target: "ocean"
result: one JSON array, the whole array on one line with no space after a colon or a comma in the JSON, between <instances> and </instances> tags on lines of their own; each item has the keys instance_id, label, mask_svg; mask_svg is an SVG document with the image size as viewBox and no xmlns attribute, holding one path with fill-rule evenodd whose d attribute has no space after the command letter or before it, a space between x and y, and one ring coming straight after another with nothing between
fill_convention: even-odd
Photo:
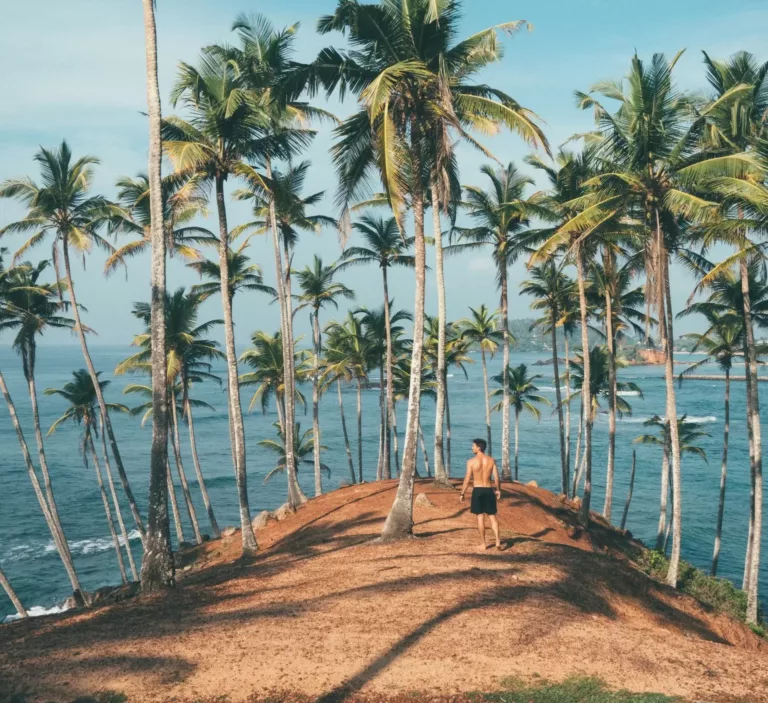
<instances>
[{"instance_id":1,"label":"ocean","mask_svg":"<svg viewBox=\"0 0 768 703\"><path fill-rule=\"evenodd\" d=\"M55 610L69 594L69 584L35 498L7 409L0 406L0 564L25 605L34 615ZM85 467L79 453L80 427L68 423L46 440L46 450L59 511L83 587L88 590L121 582L93 469ZM691 455L683 457L683 558L706 571L711 566L722 451L724 383L715 381L686 381L678 391L678 413L701 423L710 436L700 439L709 461ZM655 538L659 507L661 450L657 447L632 445L632 440L646 431L642 421L665 412L663 367L629 367L619 371L620 380L637 382L644 396L625 396L634 412L617 422L614 522L620 521L628 486L633 448L637 450L636 482L627 528L649 545ZM236 493L230 451L224 390L212 382L196 387L194 397L211 404L215 410L197 410L195 420L199 457L219 526L238 525ZM741 584L748 523L749 471L743 382L732 382L728 488L719 574ZM452 430L452 475L461 477L473 437L485 435L481 358L476 355L465 376L460 369L450 369L449 389ZM258 445L260 439L276 437L274 406L264 415L258 406L245 415L249 495L252 513L276 508L286 501L285 478L280 473L264 484L264 477L276 464L275 455ZM523 414L520 429L520 481L534 480L544 488L560 492L560 473L557 414L545 406L540 421ZM62 398L43 396L45 388L61 388L84 363L78 346L41 346L36 370L43 432L65 411ZM113 415L113 423L125 466L142 513L146 514L151 430L136 417ZM329 491L350 480L335 389L321 401L322 461L332 469L330 479L324 475L324 488ZM32 454L36 457L30 406L18 356L7 347L0 350L0 364L16 406ZM135 399L123 395L121 389L138 378L111 376L116 364L135 350L125 347L92 347L95 367L111 381L106 400L130 405ZM374 480L378 447L378 389L364 391L363 431L364 479ZM607 444L607 419L600 415L593 433L593 507L600 511L603 505ZM537 382L542 396L555 399L551 366L531 366L536 360L551 358L547 353L513 354L512 364L528 363L531 372L543 375ZM186 428L182 426L182 453L202 532L207 532L206 516L194 474ZM350 387L343 393L348 426L356 458L355 388ZM764 531L761 588L763 603L768 602L768 530ZM434 402L424 400L421 419L427 439L434 425ZM312 466L301 466L300 481L307 495L313 495ZM500 449L501 416L494 413L494 453ZM14 610L4 594L0 592L0 622ZM574 402L571 452L575 451L578 409ZM131 531L130 542L137 559L141 550L137 532ZM399 403L398 420L401 439L405 421L405 403ZM296 413L304 431L312 427L310 414ZM130 531L133 519L123 499L123 514ZM500 371L499 356L490 363L491 375ZM718 374L716 367L704 366L699 373ZM244 411L250 402L249 388L243 391ZM184 521L188 540L192 537L191 527ZM184 520L183 498L176 487Z\"/></svg>"}]
</instances>

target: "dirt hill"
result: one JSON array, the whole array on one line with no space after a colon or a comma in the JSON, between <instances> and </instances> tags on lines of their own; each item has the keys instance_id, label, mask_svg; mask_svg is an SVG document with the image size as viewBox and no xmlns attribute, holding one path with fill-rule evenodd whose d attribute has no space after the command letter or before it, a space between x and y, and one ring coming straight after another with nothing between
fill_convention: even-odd
<instances>
[{"instance_id":1,"label":"dirt hill","mask_svg":"<svg viewBox=\"0 0 768 703\"><path fill-rule=\"evenodd\" d=\"M505 486L500 507L504 551L477 552L474 520L455 492L419 483L416 493L425 493L433 505L416 505L416 539L385 545L374 543L393 499L395 482L351 486L313 500L297 512L256 532L262 551L251 563L238 562L239 534L206 544L183 557L190 568L179 573L179 587L169 594L88 611L68 613L0 627L0 691L26 691L30 700L67 701L102 690L122 691L130 701L244 701L274 690L293 692L283 700L297 700L302 693L328 703L358 693L491 691L503 678L563 680L575 674L600 677L614 687L684 696L688 700L720 702L768 702L768 645L742 624L648 578L626 556L627 539L598 521L588 534L578 528L574 508L547 491L515 484Z\"/></svg>"}]
</instances>

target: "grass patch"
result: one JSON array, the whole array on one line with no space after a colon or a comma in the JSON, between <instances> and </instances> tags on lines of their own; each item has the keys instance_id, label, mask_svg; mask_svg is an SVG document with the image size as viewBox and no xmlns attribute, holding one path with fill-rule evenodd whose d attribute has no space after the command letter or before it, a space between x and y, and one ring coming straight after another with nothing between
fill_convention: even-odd
<instances>
[{"instance_id":1,"label":"grass patch","mask_svg":"<svg viewBox=\"0 0 768 703\"><path fill-rule=\"evenodd\" d=\"M658 694L637 693L610 690L604 682L599 679L578 677L569 679L561 683L538 683L533 685L507 680L502 684L510 690L489 694L479 694L475 700L490 703L672 703L681 699Z\"/></svg>"},{"instance_id":2,"label":"grass patch","mask_svg":"<svg viewBox=\"0 0 768 703\"><path fill-rule=\"evenodd\" d=\"M743 622L746 622L747 594L737 587L728 579L712 577L681 559L678 580L678 590L692 596L718 611L723 612ZM664 581L668 570L669 562L665 554L657 550L644 550L631 556L644 572L657 580ZM759 616L760 625L751 627L753 631L762 637L766 636L766 625L760 611Z\"/></svg>"}]
</instances>

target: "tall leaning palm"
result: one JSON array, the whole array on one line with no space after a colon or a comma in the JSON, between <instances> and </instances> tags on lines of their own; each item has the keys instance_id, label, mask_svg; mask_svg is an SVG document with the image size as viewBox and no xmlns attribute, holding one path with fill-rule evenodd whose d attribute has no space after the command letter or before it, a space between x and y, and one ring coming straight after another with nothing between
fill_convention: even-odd
<instances>
[{"instance_id":1,"label":"tall leaning palm","mask_svg":"<svg viewBox=\"0 0 768 703\"><path fill-rule=\"evenodd\" d=\"M354 299L354 292L334 279L338 271L336 265L324 265L320 257L315 256L313 264L295 273L301 292L298 297L300 309L304 307L309 308L313 333L314 365L312 376L313 404L313 433L315 496L322 494L322 473L320 457L321 447L319 416L319 399L321 371L320 366L322 354L322 340L320 320L320 309L330 306L337 308L339 298Z\"/></svg>"},{"instance_id":2,"label":"tall leaning palm","mask_svg":"<svg viewBox=\"0 0 768 703\"><path fill-rule=\"evenodd\" d=\"M522 175L511 162L504 168L495 169L487 165L480 170L490 182L488 191L476 186L465 186L465 209L472 223L471 227L458 229L461 236L460 243L454 251L460 251L466 248L481 248L490 247L497 274L497 282L500 292L503 368L508 370L510 362L509 355L510 345L514 342L509 330L508 268L525 252L524 236L531 217L549 215L548 211L539 205L536 196L525 197L525 191L533 182L530 178ZM502 477L508 480L511 476L510 459L510 402L507 373L502 375Z\"/></svg>"},{"instance_id":3,"label":"tall leaning palm","mask_svg":"<svg viewBox=\"0 0 768 703\"><path fill-rule=\"evenodd\" d=\"M243 552L247 554L258 550L251 522L248 496L245 439L239 385L230 289L229 263L230 237L225 198L225 184L247 157L253 155L261 119L245 96L246 87L239 72L225 57L207 51L197 68L182 62L170 101L175 107L179 102L186 108L189 118L185 120L175 116L166 119L163 128L163 147L177 172L214 184L219 230L218 237L221 302L223 310L227 379L228 407L232 453L237 483Z\"/></svg>"},{"instance_id":4,"label":"tall leaning palm","mask_svg":"<svg viewBox=\"0 0 768 703\"><path fill-rule=\"evenodd\" d=\"M498 329L498 312L491 313L485 305L481 305L477 310L470 307L470 317L457 322L463 338L473 346L480 348L483 374L485 405L485 410L488 450L489 455L492 455L492 445L491 409L488 379L487 360L488 355L493 359L503 338L503 332Z\"/></svg>"},{"instance_id":5,"label":"tall leaning palm","mask_svg":"<svg viewBox=\"0 0 768 703\"><path fill-rule=\"evenodd\" d=\"M521 293L535 297L531 307L536 310L542 310L545 314L538 324L551 334L554 379L560 438L562 492L568 495L569 469L567 461L566 438L561 391L557 329L561 326L569 300L575 297L575 282L564 273L556 261L552 259L530 269L530 278L521 284Z\"/></svg>"},{"instance_id":6,"label":"tall leaning palm","mask_svg":"<svg viewBox=\"0 0 768 703\"><path fill-rule=\"evenodd\" d=\"M408 253L413 240L401 236L394 216L386 219L369 215L364 215L351 226L362 237L364 245L347 247L342 258L344 265L375 264L381 269L383 285L384 307L386 318L386 400L388 428L385 434L384 465L389 467L390 451L390 430L395 420L393 378L393 365L394 361L390 313L390 303L388 270L396 266L413 268L415 264L414 257Z\"/></svg>"},{"instance_id":7,"label":"tall leaning palm","mask_svg":"<svg viewBox=\"0 0 768 703\"><path fill-rule=\"evenodd\" d=\"M98 232L114 212L112 206L101 196L89 194L96 158L88 156L75 160L67 143L63 141L57 151L41 148L34 158L40 167L41 183L36 183L28 178L9 180L0 185L0 197L14 197L29 209L25 218L0 230L0 234L34 232L15 256L20 256L29 248L39 244L49 235L53 236L52 248L54 267L58 271L58 263L63 257L66 287L85 363L95 387L98 403L118 472L138 530L144 540L145 528L126 474L104 398L98 383L96 370L91 358L86 338L86 329L81 320L70 260L70 249L84 255L96 246L112 253L113 249Z\"/></svg>"},{"instance_id":8,"label":"tall leaning palm","mask_svg":"<svg viewBox=\"0 0 768 703\"><path fill-rule=\"evenodd\" d=\"M337 128L338 141L332 150L341 182L339 202L343 210L366 190L375 174L379 176L387 199L402 230L406 206L413 212L415 272L414 327L407 423L400 488L381 535L383 539L402 538L412 532L413 480L416 466L422 367L426 259L424 213L431 192L434 212L447 204L451 171L455 173L452 144L454 135L471 140L467 130L479 123L486 126L504 124L533 142L542 140L529 112L500 90L470 82L480 69L502 56L497 32L512 32L525 26L526 22L507 22L454 43L462 4L456 0L439 3L428 0L396 0L373 4L341 0L334 14L320 18L318 28L321 33L339 31L347 34L355 49L346 53L330 48L322 51L315 62L297 73L299 85L344 94L351 91L358 99L359 110ZM435 234L438 241L441 235L437 225Z\"/></svg>"},{"instance_id":9,"label":"tall leaning palm","mask_svg":"<svg viewBox=\"0 0 768 703\"><path fill-rule=\"evenodd\" d=\"M514 480L517 481L519 477L519 418L521 413L525 411L531 414L538 420L540 416L539 404L551 405L549 400L537 394L538 388L534 382L542 376L538 374L529 376L526 365L522 364L515 368L507 368L506 373L507 379L503 378L504 372L493 377L493 381L502 387L491 393L495 396L502 396L502 401L493 408L497 410L503 409L505 387L508 391L510 404L514 408L515 418L514 429L515 445L514 470Z\"/></svg>"}]
</instances>

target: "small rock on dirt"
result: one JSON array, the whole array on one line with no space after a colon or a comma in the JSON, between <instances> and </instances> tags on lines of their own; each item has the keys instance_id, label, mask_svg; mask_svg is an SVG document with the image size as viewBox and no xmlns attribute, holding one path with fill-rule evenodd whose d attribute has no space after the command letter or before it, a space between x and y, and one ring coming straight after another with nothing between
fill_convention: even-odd
<instances>
[{"instance_id":1,"label":"small rock on dirt","mask_svg":"<svg viewBox=\"0 0 768 703\"><path fill-rule=\"evenodd\" d=\"M88 601L91 606L100 606L119 602L133 598L140 592L140 582L133 582L126 585L115 587L104 587L96 590L89 596Z\"/></svg>"},{"instance_id":2,"label":"small rock on dirt","mask_svg":"<svg viewBox=\"0 0 768 703\"><path fill-rule=\"evenodd\" d=\"M427 495L423 493L419 493L415 499L415 505L422 507L426 507L431 508L435 507L434 503L429 499Z\"/></svg>"},{"instance_id":3,"label":"small rock on dirt","mask_svg":"<svg viewBox=\"0 0 768 703\"><path fill-rule=\"evenodd\" d=\"M223 529L221 533L223 538L227 538L233 536L236 532L236 528L231 526L229 526Z\"/></svg>"},{"instance_id":4,"label":"small rock on dirt","mask_svg":"<svg viewBox=\"0 0 768 703\"><path fill-rule=\"evenodd\" d=\"M290 515L294 514L297 511L290 504L286 503L279 508L274 512L274 516L278 521L282 521Z\"/></svg>"},{"instance_id":5,"label":"small rock on dirt","mask_svg":"<svg viewBox=\"0 0 768 703\"><path fill-rule=\"evenodd\" d=\"M270 521L277 519L272 511L264 510L259 513L252 521L252 526L254 530L264 529Z\"/></svg>"},{"instance_id":6,"label":"small rock on dirt","mask_svg":"<svg viewBox=\"0 0 768 703\"><path fill-rule=\"evenodd\" d=\"M534 480L532 480L528 482L527 481L526 486L531 487L537 488L538 487L538 483Z\"/></svg>"}]
</instances>

